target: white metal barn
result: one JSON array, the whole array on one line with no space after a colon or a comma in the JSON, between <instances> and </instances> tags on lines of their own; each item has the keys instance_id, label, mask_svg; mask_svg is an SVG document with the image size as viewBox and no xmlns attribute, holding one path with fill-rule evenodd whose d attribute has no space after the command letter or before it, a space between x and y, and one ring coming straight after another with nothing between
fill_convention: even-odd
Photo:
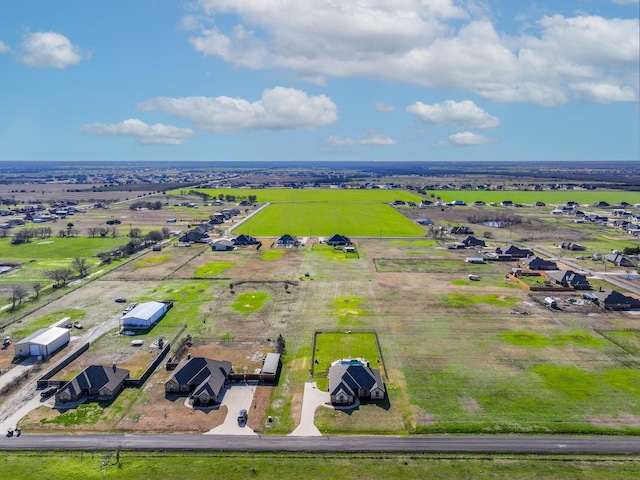
<instances>
[{"instance_id":1,"label":"white metal barn","mask_svg":"<svg viewBox=\"0 0 640 480\"><path fill-rule=\"evenodd\" d=\"M70 342L70 333L68 329L59 327L50 327L36 331L31 335L19 341L14 344L15 354L20 357L38 356L47 357Z\"/></svg>"},{"instance_id":2,"label":"white metal barn","mask_svg":"<svg viewBox=\"0 0 640 480\"><path fill-rule=\"evenodd\" d=\"M122 327L125 329L146 329L151 327L155 323L163 317L167 310L167 306L165 303L152 301L153 302L146 302L138 305L122 317Z\"/></svg>"}]
</instances>

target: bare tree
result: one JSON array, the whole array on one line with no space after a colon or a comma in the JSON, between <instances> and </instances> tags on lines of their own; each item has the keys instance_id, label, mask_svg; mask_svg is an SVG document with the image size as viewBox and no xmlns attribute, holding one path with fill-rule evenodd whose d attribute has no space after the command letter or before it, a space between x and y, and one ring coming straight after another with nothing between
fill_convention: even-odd
<instances>
[{"instance_id":1,"label":"bare tree","mask_svg":"<svg viewBox=\"0 0 640 480\"><path fill-rule=\"evenodd\" d=\"M46 273L46 276L55 282L55 286L59 287L65 284L73 275L73 270L70 268L60 268L58 269L51 270Z\"/></svg>"},{"instance_id":2,"label":"bare tree","mask_svg":"<svg viewBox=\"0 0 640 480\"><path fill-rule=\"evenodd\" d=\"M130 229L129 233L129 237L134 238L139 238L141 235L141 229L136 227L134 227Z\"/></svg>"},{"instance_id":3,"label":"bare tree","mask_svg":"<svg viewBox=\"0 0 640 480\"><path fill-rule=\"evenodd\" d=\"M69 237L71 236L71 232L74 228L74 224L70 222L66 225L67 232L67 236Z\"/></svg>"},{"instance_id":4,"label":"bare tree","mask_svg":"<svg viewBox=\"0 0 640 480\"><path fill-rule=\"evenodd\" d=\"M23 300L28 294L28 288L24 285L15 285L12 286L10 302L12 303L11 310L15 310L16 304L21 305Z\"/></svg>"},{"instance_id":5,"label":"bare tree","mask_svg":"<svg viewBox=\"0 0 640 480\"><path fill-rule=\"evenodd\" d=\"M75 257L72 262L72 268L75 269L80 277L85 277L91 272L91 267L88 263L87 258Z\"/></svg>"},{"instance_id":6,"label":"bare tree","mask_svg":"<svg viewBox=\"0 0 640 480\"><path fill-rule=\"evenodd\" d=\"M162 237L166 239L170 237L170 233L171 231L168 227L164 227L161 229Z\"/></svg>"},{"instance_id":7,"label":"bare tree","mask_svg":"<svg viewBox=\"0 0 640 480\"><path fill-rule=\"evenodd\" d=\"M32 286L36 296L36 298L39 298L39 295L42 288L42 285L39 283L37 283Z\"/></svg>"},{"instance_id":8,"label":"bare tree","mask_svg":"<svg viewBox=\"0 0 640 480\"><path fill-rule=\"evenodd\" d=\"M100 236L101 232L102 229L98 227L89 227L87 231L89 237L91 238L95 238L99 236Z\"/></svg>"},{"instance_id":9,"label":"bare tree","mask_svg":"<svg viewBox=\"0 0 640 480\"><path fill-rule=\"evenodd\" d=\"M115 226L111 226L109 229L110 234L112 238L116 238L118 235L118 228Z\"/></svg>"}]
</instances>

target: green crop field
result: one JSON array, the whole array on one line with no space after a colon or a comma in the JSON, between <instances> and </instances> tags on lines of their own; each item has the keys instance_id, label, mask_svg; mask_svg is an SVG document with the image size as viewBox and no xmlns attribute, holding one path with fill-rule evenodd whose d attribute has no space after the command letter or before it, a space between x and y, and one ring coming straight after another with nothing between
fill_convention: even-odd
<instances>
[{"instance_id":1,"label":"green crop field","mask_svg":"<svg viewBox=\"0 0 640 480\"><path fill-rule=\"evenodd\" d=\"M556 190L534 191L523 191L507 190L503 191L443 190L427 191L427 193L439 198L445 202L451 202L457 200L461 200L469 204L475 201L493 202L498 203L509 200L515 203L532 204L538 201L555 205L572 201L582 204L593 204L600 201L605 201L612 205L625 201L632 204L640 202L640 196L638 192L607 190Z\"/></svg>"},{"instance_id":2,"label":"green crop field","mask_svg":"<svg viewBox=\"0 0 640 480\"><path fill-rule=\"evenodd\" d=\"M280 202L293 203L297 202L304 203L310 202L365 203L388 203L398 200L420 202L423 197L411 192L403 190L389 190L377 189L373 190L357 189L279 189L272 188L268 189L193 189L199 192L206 193L213 197L232 195L239 199L244 199L250 195L257 196L257 202ZM181 191L177 190L171 193L178 193Z\"/></svg>"},{"instance_id":3,"label":"green crop field","mask_svg":"<svg viewBox=\"0 0 640 480\"><path fill-rule=\"evenodd\" d=\"M76 257L91 257L99 253L108 251L119 246L127 244L130 239L126 237L104 238L74 237L69 238L52 237L45 239L35 239L31 242L19 245L11 245L11 238L4 238L0 239L0 261L7 259L16 259L19 261L27 261L30 259L72 259Z\"/></svg>"},{"instance_id":4,"label":"green crop field","mask_svg":"<svg viewBox=\"0 0 640 480\"><path fill-rule=\"evenodd\" d=\"M424 236L426 231L399 213L390 206L382 203L337 203L291 203L273 204L251 218L234 230L234 234L248 234L256 236L277 236L287 233L294 235L309 236L327 236L337 233L354 236L387 237L401 237Z\"/></svg>"}]
</instances>

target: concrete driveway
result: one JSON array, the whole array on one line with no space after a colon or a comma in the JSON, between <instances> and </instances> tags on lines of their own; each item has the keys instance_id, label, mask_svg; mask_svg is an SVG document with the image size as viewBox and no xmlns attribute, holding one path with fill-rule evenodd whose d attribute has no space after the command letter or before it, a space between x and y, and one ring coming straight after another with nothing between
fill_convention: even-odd
<instances>
[{"instance_id":1,"label":"concrete driveway","mask_svg":"<svg viewBox=\"0 0 640 480\"><path fill-rule=\"evenodd\" d=\"M242 409L246 409L251 418L253 401L256 386L249 384L235 384L227 388L222 399L221 406L227 406L227 415L223 424L205 433L215 435L258 435L251 429L245 423L239 424L237 420L238 413Z\"/></svg>"},{"instance_id":2,"label":"concrete driveway","mask_svg":"<svg viewBox=\"0 0 640 480\"><path fill-rule=\"evenodd\" d=\"M300 424L289 436L323 436L314 423L315 412L318 406L325 406L329 407L330 397L329 393L319 390L315 382L305 382L301 419Z\"/></svg>"}]
</instances>

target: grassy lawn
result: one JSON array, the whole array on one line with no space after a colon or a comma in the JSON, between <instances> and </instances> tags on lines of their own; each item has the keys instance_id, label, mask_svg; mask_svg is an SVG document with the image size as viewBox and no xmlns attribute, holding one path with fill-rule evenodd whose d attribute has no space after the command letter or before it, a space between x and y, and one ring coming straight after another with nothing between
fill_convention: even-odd
<instances>
[{"instance_id":1,"label":"grassy lawn","mask_svg":"<svg viewBox=\"0 0 640 480\"><path fill-rule=\"evenodd\" d=\"M374 262L377 272L437 273L445 273L466 272L475 274L490 273L495 273L506 270L504 266L500 265L496 262L483 264L467 263L463 259L455 260L447 258L443 259L396 258L392 259L376 258Z\"/></svg>"},{"instance_id":2,"label":"grassy lawn","mask_svg":"<svg viewBox=\"0 0 640 480\"><path fill-rule=\"evenodd\" d=\"M234 234L248 234L256 236L279 236L285 233L301 236L327 236L338 233L350 236L389 237L406 237L425 236L425 230L405 217L390 206L382 203L361 203L320 202L316 203L291 203L273 204L248 220L234 230Z\"/></svg>"},{"instance_id":3,"label":"grassy lawn","mask_svg":"<svg viewBox=\"0 0 640 480\"><path fill-rule=\"evenodd\" d=\"M605 201L612 205L625 201L632 204L638 203L638 196L636 192L609 190L581 191L554 190L544 191L474 191L466 190L462 191L444 190L442 191L432 191L426 192L440 198L445 202L451 202L455 200L462 200L469 204L475 201L493 202L498 203L509 200L515 203L531 204L540 201L549 204L566 204L569 200L582 204L593 204L599 201Z\"/></svg>"},{"instance_id":4,"label":"grassy lawn","mask_svg":"<svg viewBox=\"0 0 640 480\"><path fill-rule=\"evenodd\" d=\"M70 318L72 322L78 320L85 318L86 314L83 310L77 309L69 309L65 310L61 310L41 317L31 322L27 325L19 324L14 324L11 328L12 335L18 338L26 336L40 329L48 327L54 323L66 317Z\"/></svg>"},{"instance_id":5,"label":"grassy lawn","mask_svg":"<svg viewBox=\"0 0 640 480\"><path fill-rule=\"evenodd\" d=\"M374 333L370 332L354 332L350 333L338 332L323 332L316 334L314 376L319 388L325 390L328 386L328 380L327 375L332 362L344 358L363 358L371 363L371 367L382 369L378 363L380 356L377 346ZM384 375L384 371L380 372Z\"/></svg>"},{"instance_id":6,"label":"grassy lawn","mask_svg":"<svg viewBox=\"0 0 640 480\"><path fill-rule=\"evenodd\" d=\"M160 255L147 256L133 265L137 268L145 268L161 264L170 259L173 256L170 254L164 254Z\"/></svg>"},{"instance_id":7,"label":"grassy lawn","mask_svg":"<svg viewBox=\"0 0 640 480\"><path fill-rule=\"evenodd\" d=\"M267 189L194 189L216 197L221 194L226 195L234 195L238 200L255 194L259 203L269 202L304 203L308 202L367 203L388 203L398 200L420 202L423 197L404 190L386 190L378 189L374 190L354 189L279 189L271 188Z\"/></svg>"},{"instance_id":8,"label":"grassy lawn","mask_svg":"<svg viewBox=\"0 0 640 480\"><path fill-rule=\"evenodd\" d=\"M233 262L212 262L198 268L194 273L194 277L212 277L220 274L235 265Z\"/></svg>"},{"instance_id":9,"label":"grassy lawn","mask_svg":"<svg viewBox=\"0 0 640 480\"><path fill-rule=\"evenodd\" d=\"M66 238L53 237L45 239L35 239L31 242L19 245L11 245L11 238L0 238L0 261L9 259L19 261L29 261L30 259L57 260L71 260L77 257L91 257L99 253L108 251L119 246L127 244L129 240L127 237L105 238L96 238L82 237Z\"/></svg>"},{"instance_id":10,"label":"grassy lawn","mask_svg":"<svg viewBox=\"0 0 640 480\"><path fill-rule=\"evenodd\" d=\"M232 309L236 311L245 313L254 312L262 308L267 300L271 297L267 292L257 292L247 292L237 295L236 300L232 305Z\"/></svg>"},{"instance_id":11,"label":"grassy lawn","mask_svg":"<svg viewBox=\"0 0 640 480\"><path fill-rule=\"evenodd\" d=\"M110 478L145 479L159 477L166 479L185 478L185 471L192 477L208 478L213 471L220 477L230 480L252 478L270 479L297 478L303 471L306 479L325 479L340 471L340 478L349 479L381 478L394 479L425 478L426 473L430 479L486 478L517 480L571 478L590 480L630 479L640 477L640 462L636 457L613 456L600 457L596 456L489 455L423 454L390 453L380 454L339 454L281 453L275 454L244 452L117 452L110 451L84 452L51 452L13 451L6 453L3 463L14 479L44 479L53 480L73 478L94 479ZM39 469L43 464L47 465L46 471Z\"/></svg>"}]
</instances>

